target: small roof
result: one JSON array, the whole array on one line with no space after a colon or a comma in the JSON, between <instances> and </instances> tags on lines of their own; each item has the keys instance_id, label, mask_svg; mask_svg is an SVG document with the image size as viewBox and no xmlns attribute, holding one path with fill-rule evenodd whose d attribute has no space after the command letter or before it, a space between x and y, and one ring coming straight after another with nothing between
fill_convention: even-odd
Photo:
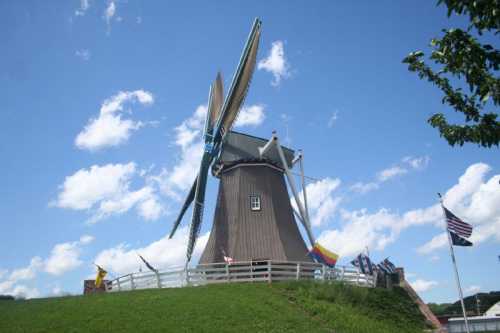
<instances>
[{"instance_id":1,"label":"small roof","mask_svg":"<svg viewBox=\"0 0 500 333\"><path fill-rule=\"evenodd\" d=\"M484 315L487 316L500 316L500 301L498 302L492 306L486 311Z\"/></svg>"},{"instance_id":2,"label":"small roof","mask_svg":"<svg viewBox=\"0 0 500 333\"><path fill-rule=\"evenodd\" d=\"M232 131L226 135L219 158L220 162L227 164L241 160L256 160L261 159L260 157L258 148L263 146L270 140ZM272 148L265 155L264 159L268 160L282 168L283 168L278 152L276 148ZM291 168L294 155L294 151L286 147L282 146L284 155L289 168Z\"/></svg>"}]
</instances>

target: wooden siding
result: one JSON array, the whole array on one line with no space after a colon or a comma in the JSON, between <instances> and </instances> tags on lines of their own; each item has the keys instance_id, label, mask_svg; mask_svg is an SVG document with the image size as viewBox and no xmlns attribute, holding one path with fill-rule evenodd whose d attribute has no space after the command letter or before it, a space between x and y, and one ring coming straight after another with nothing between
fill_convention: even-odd
<instances>
[{"instance_id":1,"label":"wooden siding","mask_svg":"<svg viewBox=\"0 0 500 333\"><path fill-rule=\"evenodd\" d=\"M283 173L266 165L242 164L221 173L217 202L212 229L205 249L200 259L201 264L219 262L223 261L223 250L236 261L271 260L313 262L307 255L307 249L295 221ZM261 211L252 211L250 207L250 198L253 194L261 197Z\"/></svg>"}]
</instances>

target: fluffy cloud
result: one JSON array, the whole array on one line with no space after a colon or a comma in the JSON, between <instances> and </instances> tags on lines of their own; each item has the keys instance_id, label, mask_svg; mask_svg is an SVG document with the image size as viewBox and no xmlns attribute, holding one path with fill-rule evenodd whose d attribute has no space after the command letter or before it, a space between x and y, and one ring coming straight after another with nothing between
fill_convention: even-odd
<instances>
[{"instance_id":1,"label":"fluffy cloud","mask_svg":"<svg viewBox=\"0 0 500 333\"><path fill-rule=\"evenodd\" d=\"M185 227L178 230L173 238L169 240L168 235L144 247L138 248L131 248L128 244L123 244L104 250L97 255L94 262L104 267L115 275L119 275L136 272L142 264L138 254L142 256L155 267L159 269L164 269L168 267L179 266L184 265L186 258L186 250L189 233L188 227ZM200 256L208 240L209 232L198 238L193 256L193 261L196 262L196 257Z\"/></svg>"},{"instance_id":2,"label":"fluffy cloud","mask_svg":"<svg viewBox=\"0 0 500 333\"><path fill-rule=\"evenodd\" d=\"M489 166L483 163L478 163L470 166L460 178L458 183L447 192L443 199L446 206L461 218L474 226L474 230L470 239L474 244L480 243L492 238L500 242L500 200L499 182L500 184L500 174L492 176L489 180L485 180L487 174L492 170ZM447 238L446 233L441 233L417 249L420 254L426 254L443 247L447 246ZM444 229L444 223L441 217L440 227Z\"/></svg>"},{"instance_id":3,"label":"fluffy cloud","mask_svg":"<svg viewBox=\"0 0 500 333\"><path fill-rule=\"evenodd\" d=\"M252 105L250 106L244 106L240 111L234 125L235 127L252 126L257 126L261 124L265 119L264 106L262 105Z\"/></svg>"},{"instance_id":4,"label":"fluffy cloud","mask_svg":"<svg viewBox=\"0 0 500 333\"><path fill-rule=\"evenodd\" d=\"M410 282L410 284L414 290L418 293L425 292L430 290L438 285L438 282L430 280L417 279L416 281Z\"/></svg>"},{"instance_id":5,"label":"fluffy cloud","mask_svg":"<svg viewBox=\"0 0 500 333\"><path fill-rule=\"evenodd\" d=\"M408 156L403 158L399 164L390 167L382 170L377 173L375 180L367 183L359 182L355 183L350 187L351 191L359 193L364 194L377 189L380 188L381 184L389 180L398 176L403 175L407 173L411 170L421 170L425 168L428 164L430 160L429 156L416 157Z\"/></svg>"},{"instance_id":6,"label":"fluffy cloud","mask_svg":"<svg viewBox=\"0 0 500 333\"><path fill-rule=\"evenodd\" d=\"M49 257L44 264L44 269L47 273L58 276L63 274L80 266L83 263L80 259L81 249L82 245L90 244L95 238L89 235L83 235L79 241L56 244L53 248Z\"/></svg>"},{"instance_id":7,"label":"fluffy cloud","mask_svg":"<svg viewBox=\"0 0 500 333\"><path fill-rule=\"evenodd\" d=\"M190 188L196 176L203 151L204 143L202 139L202 134L206 117L207 109L206 105L200 105L190 117L181 122L181 124L174 128L175 137L173 143L181 150L176 164L170 170L164 169L157 175L150 175L149 178L152 182L159 184L163 193L180 201L181 195L179 194ZM264 106L260 105L250 105L242 107L235 123L235 127L253 126L257 126L261 124L265 118Z\"/></svg>"},{"instance_id":8,"label":"fluffy cloud","mask_svg":"<svg viewBox=\"0 0 500 333\"><path fill-rule=\"evenodd\" d=\"M335 111L330 117L327 124L328 127L331 128L333 127L338 118L338 111Z\"/></svg>"},{"instance_id":9,"label":"fluffy cloud","mask_svg":"<svg viewBox=\"0 0 500 333\"><path fill-rule=\"evenodd\" d=\"M273 74L274 78L271 84L274 86L278 86L283 78L286 78L290 75L289 70L289 65L285 57L284 50L284 45L282 41L279 40L272 43L271 49L267 58L261 60L258 64L258 70L262 69L269 72Z\"/></svg>"},{"instance_id":10,"label":"fluffy cloud","mask_svg":"<svg viewBox=\"0 0 500 333\"><path fill-rule=\"evenodd\" d=\"M339 187L341 182L339 179L326 178L307 185L306 190L308 205L312 226L320 226L328 222L333 216L338 206L341 201L341 197L334 197L332 193ZM303 193L302 190L299 194L300 201L303 203ZM295 200L292 200L292 206L297 210Z\"/></svg>"},{"instance_id":11,"label":"fluffy cloud","mask_svg":"<svg viewBox=\"0 0 500 333\"><path fill-rule=\"evenodd\" d=\"M64 182L60 187L60 191L57 200L51 204L61 208L66 208L76 210L92 210L92 216L89 221L93 223L112 215L124 213L135 207L139 216L147 220L154 220L160 217L163 213L163 209L155 190L152 185L147 185L135 191L130 191L130 184L134 176L138 174L135 163L131 162L127 164L109 164L102 166L93 165L88 169L82 169L70 176L66 177Z\"/></svg>"},{"instance_id":12,"label":"fluffy cloud","mask_svg":"<svg viewBox=\"0 0 500 333\"><path fill-rule=\"evenodd\" d=\"M29 265L22 268L14 269L11 273L7 275L7 271L2 270L3 274L0 276L0 294L7 294L22 298L29 298L38 297L40 294L36 288L31 288L19 282L33 280L39 272L43 271L52 275L58 276L64 273L79 267L82 263L80 256L83 246L92 242L95 237L88 235L83 235L78 241L56 244L53 248L49 257L45 260L37 256L32 258ZM1 279L5 276L4 280Z\"/></svg>"},{"instance_id":13,"label":"fluffy cloud","mask_svg":"<svg viewBox=\"0 0 500 333\"><path fill-rule=\"evenodd\" d=\"M470 294L474 294L478 293L481 289L481 287L477 285L472 285L470 286L465 289L465 293Z\"/></svg>"},{"instance_id":14,"label":"fluffy cloud","mask_svg":"<svg viewBox=\"0 0 500 333\"><path fill-rule=\"evenodd\" d=\"M80 49L82 50L77 50L75 53L75 55L79 58L84 61L86 61L90 60L91 54L89 50L87 49Z\"/></svg>"},{"instance_id":15,"label":"fluffy cloud","mask_svg":"<svg viewBox=\"0 0 500 333\"><path fill-rule=\"evenodd\" d=\"M125 143L129 138L132 132L144 126L142 122L129 119L122 119L122 114L124 111L124 104L137 102L143 105L150 105L154 103L153 95L149 92L142 90L134 91L121 91L117 94L105 100L102 105L98 117L90 119L88 123L75 139L75 145L80 149L95 151L108 147L115 146Z\"/></svg>"},{"instance_id":16,"label":"fluffy cloud","mask_svg":"<svg viewBox=\"0 0 500 333\"><path fill-rule=\"evenodd\" d=\"M394 213L387 209L383 208L374 213L370 213L365 209L354 211L341 210L342 228L323 231L318 240L342 256L355 255L367 246L381 251L389 244L395 241L399 236L401 232L408 228L421 225L433 225L439 228L444 228L442 213L439 203L425 208L410 210L403 214ZM491 170L487 164L479 163L470 166L459 179L458 183L448 190L444 196L444 203L458 215L476 226L471 239L476 244L492 238L500 241L500 208L498 204L500 200L500 192L498 186L500 175L495 175L485 182L486 174ZM423 254L433 253L438 249L447 245L446 233L442 233L417 249L418 253Z\"/></svg>"},{"instance_id":17,"label":"fluffy cloud","mask_svg":"<svg viewBox=\"0 0 500 333\"><path fill-rule=\"evenodd\" d=\"M110 33L111 23L113 17L115 16L116 12L116 6L115 1L112 0L108 2L108 5L105 10L104 13L103 17L108 27L108 34Z\"/></svg>"},{"instance_id":18,"label":"fluffy cloud","mask_svg":"<svg viewBox=\"0 0 500 333\"><path fill-rule=\"evenodd\" d=\"M86 12L90 7L90 5L89 0L80 0L80 8L76 10L75 11L75 15L78 16L84 16Z\"/></svg>"},{"instance_id":19,"label":"fluffy cloud","mask_svg":"<svg viewBox=\"0 0 500 333\"><path fill-rule=\"evenodd\" d=\"M377 178L379 182L384 182L396 176L401 175L402 175L408 172L407 169L405 169L399 166L395 166L383 170L381 171L377 174Z\"/></svg>"}]
</instances>

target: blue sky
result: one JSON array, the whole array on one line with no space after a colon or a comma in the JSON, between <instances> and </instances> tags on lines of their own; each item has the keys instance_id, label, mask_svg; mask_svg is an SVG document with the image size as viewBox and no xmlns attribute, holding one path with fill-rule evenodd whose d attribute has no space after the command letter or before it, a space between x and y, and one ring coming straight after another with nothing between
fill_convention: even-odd
<instances>
[{"instance_id":1,"label":"blue sky","mask_svg":"<svg viewBox=\"0 0 500 333\"><path fill-rule=\"evenodd\" d=\"M427 301L443 302L457 299L451 264L442 235L444 230L435 192L447 193L444 201L455 213L475 225L474 248L456 248L465 292L498 290L500 226L499 149L485 149L472 145L452 148L425 122L431 113L451 111L441 104L439 91L410 72L400 61L409 52L423 48L444 27L464 25L458 18L447 19L445 9L429 3L407 1L351 4L336 2L216 2L75 1L35 2L0 2L0 39L3 43L0 56L1 172L0 292L33 297L82 292L82 280L94 275L93 260L107 267L111 277L139 269L138 251L160 268L183 264L187 231L184 227L172 241L165 240L186 190L191 183L201 147L199 139L209 86L218 71L222 71L226 89L255 16L263 19L258 65L237 126L239 131L268 138L275 129L284 143L304 150L306 174L319 180L308 185L315 233L323 245L342 256L339 264L345 264L367 245L375 262L389 256L393 262L406 268L407 278ZM209 179L204 225L197 252L198 256L211 225L217 181Z\"/></svg>"}]
</instances>

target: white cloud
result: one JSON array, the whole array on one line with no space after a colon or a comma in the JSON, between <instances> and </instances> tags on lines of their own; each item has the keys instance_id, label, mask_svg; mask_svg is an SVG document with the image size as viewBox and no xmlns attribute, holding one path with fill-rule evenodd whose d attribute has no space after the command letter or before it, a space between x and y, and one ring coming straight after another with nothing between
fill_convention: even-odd
<instances>
[{"instance_id":1,"label":"white cloud","mask_svg":"<svg viewBox=\"0 0 500 333\"><path fill-rule=\"evenodd\" d=\"M336 110L330 117L328 121L327 126L330 128L332 128L336 122L338 118L338 113Z\"/></svg>"},{"instance_id":2,"label":"white cloud","mask_svg":"<svg viewBox=\"0 0 500 333\"><path fill-rule=\"evenodd\" d=\"M367 246L381 251L389 244L395 241L403 230L411 227L428 224L441 228L444 228L441 206L437 203L428 207L408 211L403 214L394 213L387 209L383 208L374 213L369 213L365 209L354 211L341 210L342 228L323 231L318 240L342 256L355 255ZM500 208L498 204L500 200L500 192L498 186L500 175L496 175L485 181L486 174L490 169L488 165L478 163L470 166L460 178L457 184L448 190L444 196L444 201L448 208L471 223L475 225L471 241L475 243L479 243L492 238L500 242ZM435 255L435 251L447 245L447 234L441 233L417 249L417 253Z\"/></svg>"},{"instance_id":3,"label":"white cloud","mask_svg":"<svg viewBox=\"0 0 500 333\"><path fill-rule=\"evenodd\" d=\"M131 162L127 164L109 164L102 166L93 165L88 169L82 169L70 176L66 177L64 183L60 187L60 192L56 201L51 203L57 207L78 210L90 210L93 214L88 222L94 223L109 216L124 213L135 207L136 207L138 215L142 217L146 220L154 220L159 218L164 211L155 190L152 185L147 185L135 191L130 191L130 185L134 176L138 174L135 163Z\"/></svg>"},{"instance_id":4,"label":"white cloud","mask_svg":"<svg viewBox=\"0 0 500 333\"><path fill-rule=\"evenodd\" d=\"M399 175L402 175L408 172L407 170L399 166L395 166L383 170L381 171L377 174L377 178L379 182L384 182Z\"/></svg>"},{"instance_id":5,"label":"white cloud","mask_svg":"<svg viewBox=\"0 0 500 333\"><path fill-rule=\"evenodd\" d=\"M335 179L327 178L317 181L306 186L306 192L311 221L312 226L320 226L328 222L333 216L338 206L341 201L341 197L335 197L331 194L339 187L341 182L338 178ZM303 203L303 193L302 190L299 194L300 201ZM291 201L293 207L297 210L297 208L294 198Z\"/></svg>"},{"instance_id":6,"label":"white cloud","mask_svg":"<svg viewBox=\"0 0 500 333\"><path fill-rule=\"evenodd\" d=\"M285 57L284 50L284 45L282 41L279 40L272 43L271 49L267 58L261 60L258 64L258 70L262 69L269 72L273 74L274 78L270 85L277 86L280 84L282 79L289 77L289 65Z\"/></svg>"},{"instance_id":7,"label":"white cloud","mask_svg":"<svg viewBox=\"0 0 500 333\"><path fill-rule=\"evenodd\" d=\"M40 295L39 291L35 288L30 288L24 285L18 285L14 287L14 288L9 294L19 299L27 299L39 297Z\"/></svg>"},{"instance_id":8,"label":"white cloud","mask_svg":"<svg viewBox=\"0 0 500 333\"><path fill-rule=\"evenodd\" d=\"M102 166L94 165L88 169L82 169L70 176L66 177L64 184L60 186L61 190L58 197L56 205L62 208L68 208L77 210L88 209L92 207L97 202L108 198L117 196L122 193L127 192L129 182L136 170L135 163L131 162L127 164L109 164Z\"/></svg>"},{"instance_id":9,"label":"white cloud","mask_svg":"<svg viewBox=\"0 0 500 333\"><path fill-rule=\"evenodd\" d=\"M448 239L446 233L444 232L432 238L430 241L423 245L416 249L419 254L428 254L432 253L438 249L442 248L448 244Z\"/></svg>"},{"instance_id":10,"label":"white cloud","mask_svg":"<svg viewBox=\"0 0 500 333\"><path fill-rule=\"evenodd\" d=\"M90 60L91 54L89 50L87 49L80 49L82 50L77 50L75 53L75 55L79 58L84 61L86 61Z\"/></svg>"},{"instance_id":11,"label":"white cloud","mask_svg":"<svg viewBox=\"0 0 500 333\"><path fill-rule=\"evenodd\" d=\"M40 294L38 290L19 283L21 282L35 279L38 273L43 271L52 275L60 275L78 267L82 264L80 257L82 246L86 245L93 241L95 237L88 235L82 235L78 241L56 244L53 248L49 257L45 260L37 256L32 258L29 265L25 267L15 269L7 276L7 271L3 270L3 273L0 277L0 281L5 275L6 277L0 284L0 294L5 294L12 295L19 298L28 298L39 297Z\"/></svg>"},{"instance_id":12,"label":"white cloud","mask_svg":"<svg viewBox=\"0 0 500 333\"><path fill-rule=\"evenodd\" d=\"M143 105L150 105L154 103L153 95L149 92L142 90L134 91L121 91L117 94L105 100L101 107L99 116L96 118L91 118L86 126L77 136L75 140L75 145L80 149L84 149L92 151L96 151L107 147L116 146L125 143L129 138L132 132L141 128L144 124L139 121L134 121L130 119L122 119L122 114L124 111L124 104L129 103L138 102Z\"/></svg>"},{"instance_id":13,"label":"white cloud","mask_svg":"<svg viewBox=\"0 0 500 333\"><path fill-rule=\"evenodd\" d=\"M465 289L465 293L470 294L474 294L478 293L481 289L481 287L477 285L472 285L470 286Z\"/></svg>"},{"instance_id":14,"label":"white cloud","mask_svg":"<svg viewBox=\"0 0 500 333\"><path fill-rule=\"evenodd\" d=\"M425 169L431 159L427 156L419 157L415 157L407 156L402 159L401 163L385 169L378 172L375 180L367 183L362 182L358 182L354 184L350 187L351 191L363 194L367 193L380 188L381 184L397 176L403 175L409 172L409 170L420 170Z\"/></svg>"},{"instance_id":15,"label":"white cloud","mask_svg":"<svg viewBox=\"0 0 500 333\"><path fill-rule=\"evenodd\" d=\"M167 234L162 238L144 247L138 248L131 248L128 244L123 244L104 250L97 255L94 261L101 266L115 275L125 274L137 271L139 267L143 264L138 256L140 254L155 267L159 269L163 269L174 266L180 266L184 264L186 259L186 253L189 231L187 226L178 230L174 237L170 240ZM196 258L201 254L208 240L209 232L198 238L193 256L193 262L196 262Z\"/></svg>"},{"instance_id":16,"label":"white cloud","mask_svg":"<svg viewBox=\"0 0 500 333\"><path fill-rule=\"evenodd\" d=\"M418 293L429 291L438 285L438 282L430 280L417 279L416 281L410 282L410 284L414 290Z\"/></svg>"},{"instance_id":17,"label":"white cloud","mask_svg":"<svg viewBox=\"0 0 500 333\"><path fill-rule=\"evenodd\" d=\"M56 244L53 248L50 255L46 260L44 264L44 269L47 273L58 276L63 274L78 267L82 264L80 257L82 249L82 245L86 245L93 241L95 237L88 235L83 235L79 241Z\"/></svg>"},{"instance_id":18,"label":"white cloud","mask_svg":"<svg viewBox=\"0 0 500 333\"><path fill-rule=\"evenodd\" d=\"M235 127L252 126L257 126L261 124L265 119L264 106L262 105L253 105L249 106L243 106L238 115L234 125Z\"/></svg>"},{"instance_id":19,"label":"white cloud","mask_svg":"<svg viewBox=\"0 0 500 333\"><path fill-rule=\"evenodd\" d=\"M86 12L90 7L90 5L89 0L80 0L80 8L76 10L75 11L75 15L78 16L84 16Z\"/></svg>"},{"instance_id":20,"label":"white cloud","mask_svg":"<svg viewBox=\"0 0 500 333\"><path fill-rule=\"evenodd\" d=\"M499 184L500 182L500 174L492 176L489 180L485 180L486 176L491 170L489 166L483 163L478 163L470 166L463 175L459 178L459 182L446 192L443 200L446 207L454 212L454 214L473 225L474 229L470 241L476 245L487 240L492 238L497 241L500 241L500 198ZM444 247L447 245L447 238L446 233L442 233L421 246L417 250L420 254L425 254ZM439 225L444 229L444 223L441 217Z\"/></svg>"},{"instance_id":21,"label":"white cloud","mask_svg":"<svg viewBox=\"0 0 500 333\"><path fill-rule=\"evenodd\" d=\"M115 16L116 12L116 6L114 1L112 0L110 1L109 1L108 5L105 10L104 14L104 18L107 24L108 28L108 35L110 32L110 27L112 18Z\"/></svg>"},{"instance_id":22,"label":"white cloud","mask_svg":"<svg viewBox=\"0 0 500 333\"><path fill-rule=\"evenodd\" d=\"M181 198L180 192L183 192L190 188L197 174L203 152L204 143L202 140L202 134L206 117L207 109L206 105L200 105L190 117L181 122L182 123L174 128L175 137L173 142L180 150L177 162L170 170L164 169L157 175L149 175L149 180L159 185L163 193L177 200ZM260 125L265 118L264 109L263 105L251 105L249 106L244 106L240 112L237 120L235 124L236 127L253 126Z\"/></svg>"},{"instance_id":23,"label":"white cloud","mask_svg":"<svg viewBox=\"0 0 500 333\"><path fill-rule=\"evenodd\" d=\"M15 283L22 280L30 280L34 278L35 278L37 271L43 266L43 262L41 258L39 257L33 257L30 262L28 266L24 268L16 269L12 271L9 277L9 280L13 281Z\"/></svg>"},{"instance_id":24,"label":"white cloud","mask_svg":"<svg viewBox=\"0 0 500 333\"><path fill-rule=\"evenodd\" d=\"M349 188L353 191L356 192L363 194L370 192L370 191L378 189L380 185L378 184L380 183L372 182L366 183L360 182L358 182L354 184Z\"/></svg>"},{"instance_id":25,"label":"white cloud","mask_svg":"<svg viewBox=\"0 0 500 333\"><path fill-rule=\"evenodd\" d=\"M416 157L408 156L404 158L403 157L403 162L409 165L411 168L416 169L422 169L426 168L430 160L430 157L428 156Z\"/></svg>"}]
</instances>

